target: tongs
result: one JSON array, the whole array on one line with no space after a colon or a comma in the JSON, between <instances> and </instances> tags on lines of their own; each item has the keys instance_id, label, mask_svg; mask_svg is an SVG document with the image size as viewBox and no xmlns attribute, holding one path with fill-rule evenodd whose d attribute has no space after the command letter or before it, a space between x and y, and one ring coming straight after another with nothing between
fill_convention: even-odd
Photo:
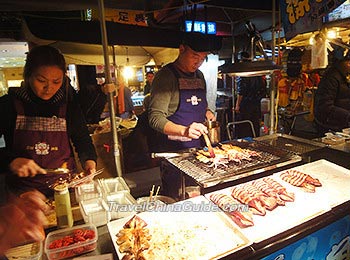
<instances>
[{"instance_id":1,"label":"tongs","mask_svg":"<svg viewBox=\"0 0 350 260\"><path fill-rule=\"evenodd\" d=\"M94 177L102 173L104 169L105 168L102 168L93 173L85 175L81 178L74 180L74 176L73 175L73 180L68 183L68 188L72 188L84 183L88 181L94 180L93 179ZM80 175L80 172L79 174L76 175Z\"/></svg>"},{"instance_id":2,"label":"tongs","mask_svg":"<svg viewBox=\"0 0 350 260\"><path fill-rule=\"evenodd\" d=\"M183 151L175 152L167 152L151 153L151 157L152 159L157 158L164 158L169 159L167 158L182 157L186 157L192 155L196 150L196 148L190 148L188 149Z\"/></svg>"},{"instance_id":3,"label":"tongs","mask_svg":"<svg viewBox=\"0 0 350 260\"><path fill-rule=\"evenodd\" d=\"M58 168L52 169L48 168L50 169L43 169L45 170L47 174L66 174L70 172L70 170L66 168Z\"/></svg>"}]
</instances>

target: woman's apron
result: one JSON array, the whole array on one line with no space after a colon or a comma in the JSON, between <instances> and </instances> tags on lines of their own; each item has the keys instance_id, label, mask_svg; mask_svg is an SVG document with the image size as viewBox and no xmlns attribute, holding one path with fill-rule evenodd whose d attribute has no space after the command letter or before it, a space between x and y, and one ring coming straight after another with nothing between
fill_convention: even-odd
<instances>
[{"instance_id":1,"label":"woman's apron","mask_svg":"<svg viewBox=\"0 0 350 260\"><path fill-rule=\"evenodd\" d=\"M17 113L16 124L14 134L13 150L18 156L32 159L41 167L47 169L66 168L73 172L75 171L76 167L67 131L67 123L65 117L67 108L67 104L61 105L57 105L53 112L51 117L44 117L36 116L35 105L22 102L15 98L15 106ZM16 175L11 176L10 186L16 190L37 189L46 195L52 195L52 190L47 186L60 178L66 178L67 174L39 174L33 177L19 177Z\"/></svg>"}]
</instances>

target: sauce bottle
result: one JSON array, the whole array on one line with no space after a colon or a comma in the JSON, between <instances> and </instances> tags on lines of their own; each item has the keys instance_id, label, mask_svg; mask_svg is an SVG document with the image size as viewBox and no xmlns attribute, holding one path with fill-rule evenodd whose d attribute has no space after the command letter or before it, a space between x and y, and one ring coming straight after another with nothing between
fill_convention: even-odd
<instances>
[{"instance_id":1,"label":"sauce bottle","mask_svg":"<svg viewBox=\"0 0 350 260\"><path fill-rule=\"evenodd\" d=\"M67 184L65 183L61 183L63 184L59 184L54 187L54 198L55 202L56 214L57 224L58 228L63 228L72 227L73 225L73 218L70 200L70 196Z\"/></svg>"}]
</instances>

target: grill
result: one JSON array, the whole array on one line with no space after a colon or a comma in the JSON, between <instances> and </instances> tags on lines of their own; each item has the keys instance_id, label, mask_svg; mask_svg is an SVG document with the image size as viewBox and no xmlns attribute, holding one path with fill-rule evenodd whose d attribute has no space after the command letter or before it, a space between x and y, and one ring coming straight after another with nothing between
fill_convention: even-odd
<instances>
[{"instance_id":1,"label":"grill","mask_svg":"<svg viewBox=\"0 0 350 260\"><path fill-rule=\"evenodd\" d=\"M296 154L286 150L277 148L263 142L240 142L230 141L231 144L260 153L260 156L252 157L250 161L243 160L239 163L235 162L230 162L227 167L220 165L215 169L214 167L209 167L210 163L206 164L197 160L193 154L171 158L168 158L167 161L188 176L194 179L198 184L204 188L210 187L221 183L238 179L247 176L296 162L300 161L301 157Z\"/></svg>"},{"instance_id":2,"label":"grill","mask_svg":"<svg viewBox=\"0 0 350 260\"><path fill-rule=\"evenodd\" d=\"M262 138L258 138L260 142L262 142L270 145L274 147L296 153L296 154L300 155L313 151L320 149L325 146L324 144L308 140L302 139L297 137L286 135L270 135L272 136L267 136Z\"/></svg>"}]
</instances>

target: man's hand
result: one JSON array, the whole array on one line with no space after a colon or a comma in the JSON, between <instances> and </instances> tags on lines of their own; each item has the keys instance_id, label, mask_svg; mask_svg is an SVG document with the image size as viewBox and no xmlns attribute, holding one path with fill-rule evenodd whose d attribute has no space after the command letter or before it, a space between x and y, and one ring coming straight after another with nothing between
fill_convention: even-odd
<instances>
[{"instance_id":1,"label":"man's hand","mask_svg":"<svg viewBox=\"0 0 350 260\"><path fill-rule=\"evenodd\" d=\"M197 123L195 122L190 125L190 126L186 128L184 135L186 137L193 139L199 139L202 134L204 133L208 133L207 127L203 124L201 123Z\"/></svg>"},{"instance_id":2,"label":"man's hand","mask_svg":"<svg viewBox=\"0 0 350 260\"><path fill-rule=\"evenodd\" d=\"M207 109L206 112L206 119L209 121L216 121L216 119L215 115L211 110Z\"/></svg>"}]
</instances>

